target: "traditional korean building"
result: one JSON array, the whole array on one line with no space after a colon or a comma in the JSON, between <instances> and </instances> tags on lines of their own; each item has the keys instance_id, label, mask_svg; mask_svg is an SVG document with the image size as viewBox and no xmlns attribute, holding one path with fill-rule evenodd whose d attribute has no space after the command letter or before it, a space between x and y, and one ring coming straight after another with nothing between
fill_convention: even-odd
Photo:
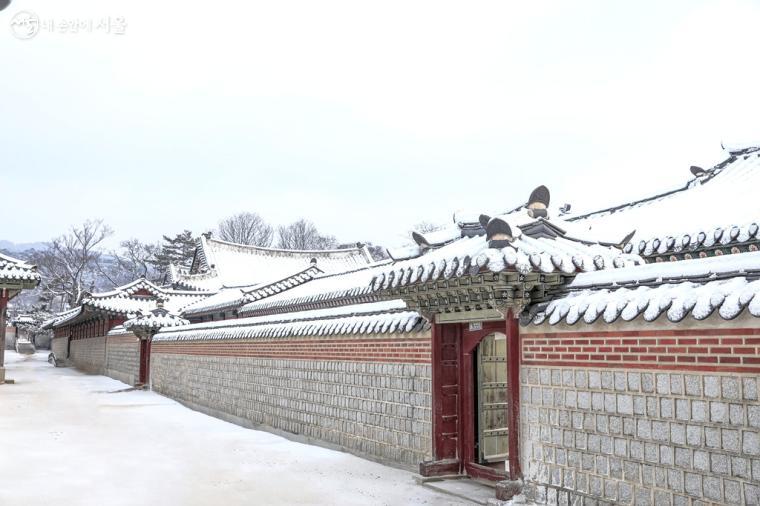
<instances>
[{"instance_id":1,"label":"traditional korean building","mask_svg":"<svg viewBox=\"0 0 760 506\"><path fill-rule=\"evenodd\" d=\"M458 214L451 225L433 233L414 233L412 245L390 251L391 260L374 264L360 252L287 252L234 245L203 237L190 270L172 272L174 288L216 291L181 310L183 318L165 328L149 323L151 388L193 408L247 426L257 427L411 469L432 480L455 474L494 483L496 497L507 498L519 491L540 502L608 504L760 504L760 232L760 206L750 193L760 180L760 148L746 146L728 148L726 160L709 169L693 167L688 182L681 188L592 213L570 216L551 206L549 190L539 186L524 203L506 203L498 216Z\"/></svg>"},{"instance_id":2,"label":"traditional korean building","mask_svg":"<svg viewBox=\"0 0 760 506\"><path fill-rule=\"evenodd\" d=\"M237 311L242 305L280 293L324 275L328 275L368 266L374 262L366 246L358 245L354 248L309 251L305 250L287 250L236 244L211 238L210 234L204 234L199 239L191 266L187 271L172 267L168 281L175 287L194 290L212 290L216 292L213 296L198 302L184 310L184 315L192 322L221 320L238 317Z\"/></svg>"},{"instance_id":3,"label":"traditional korean building","mask_svg":"<svg viewBox=\"0 0 760 506\"><path fill-rule=\"evenodd\" d=\"M21 290L34 288L40 283L40 277L35 267L24 262L8 256L0 254L0 384L5 383L5 376L4 359L6 339L5 335L6 331L6 317L8 302L21 292Z\"/></svg>"},{"instance_id":4,"label":"traditional korean building","mask_svg":"<svg viewBox=\"0 0 760 506\"><path fill-rule=\"evenodd\" d=\"M160 308L178 314L186 307L213 294L213 292L194 290L182 290L160 287L145 279L139 279L107 292L86 294L78 306L62 313L44 323L43 327L53 329L52 351L58 364L70 363L87 372L109 375L132 385L146 384L149 379L149 340L137 336L122 326L127 320Z\"/></svg>"}]
</instances>

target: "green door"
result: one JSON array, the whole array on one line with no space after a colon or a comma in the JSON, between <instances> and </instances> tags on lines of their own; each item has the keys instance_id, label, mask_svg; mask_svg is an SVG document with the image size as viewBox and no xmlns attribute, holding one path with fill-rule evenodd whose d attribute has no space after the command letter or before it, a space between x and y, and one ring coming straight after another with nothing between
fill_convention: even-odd
<instances>
[{"instance_id":1,"label":"green door","mask_svg":"<svg viewBox=\"0 0 760 506\"><path fill-rule=\"evenodd\" d=\"M481 463L491 463L507 461L508 455L507 404L507 392L506 335L501 333L491 333L478 346L477 358L478 396L478 421L477 425L479 458Z\"/></svg>"}]
</instances>

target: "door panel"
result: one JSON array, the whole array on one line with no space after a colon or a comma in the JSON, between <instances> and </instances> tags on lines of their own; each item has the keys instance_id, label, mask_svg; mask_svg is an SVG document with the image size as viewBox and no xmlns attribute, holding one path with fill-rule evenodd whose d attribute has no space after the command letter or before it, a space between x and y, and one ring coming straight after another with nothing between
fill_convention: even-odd
<instances>
[{"instance_id":1,"label":"door panel","mask_svg":"<svg viewBox=\"0 0 760 506\"><path fill-rule=\"evenodd\" d=\"M497 331L484 338L478 346L477 355L477 371L478 425L477 429L479 461L483 463L505 462L508 456L507 377L506 350L506 335Z\"/></svg>"}]
</instances>

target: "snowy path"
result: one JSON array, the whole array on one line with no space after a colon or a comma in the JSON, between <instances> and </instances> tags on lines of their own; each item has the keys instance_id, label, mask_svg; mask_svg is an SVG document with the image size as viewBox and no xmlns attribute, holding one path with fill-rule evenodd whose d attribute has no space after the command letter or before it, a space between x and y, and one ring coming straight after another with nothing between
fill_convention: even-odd
<instances>
[{"instance_id":1,"label":"snowy path","mask_svg":"<svg viewBox=\"0 0 760 506\"><path fill-rule=\"evenodd\" d=\"M7 351L7 376L17 382L13 385L0 385L0 506L76 506L157 505L161 506L305 504L388 505L419 504L442 505L465 504L414 483L413 474L384 466L343 453L293 442L268 433L245 429L193 411L152 392L139 391L112 393L127 386L105 377L84 375L71 369L57 369L46 363L46 352L26 357Z\"/></svg>"}]
</instances>

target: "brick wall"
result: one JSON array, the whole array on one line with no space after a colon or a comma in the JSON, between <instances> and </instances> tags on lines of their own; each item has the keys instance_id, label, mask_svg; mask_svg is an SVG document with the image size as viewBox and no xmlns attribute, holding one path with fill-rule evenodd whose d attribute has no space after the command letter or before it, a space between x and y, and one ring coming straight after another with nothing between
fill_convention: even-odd
<instances>
[{"instance_id":1,"label":"brick wall","mask_svg":"<svg viewBox=\"0 0 760 506\"><path fill-rule=\"evenodd\" d=\"M154 390L208 413L247 425L268 428L297 435L308 440L395 465L415 469L420 461L431 458L430 337L422 333L409 336L363 336L354 340L350 336L247 341L168 342L154 342L151 357L151 385Z\"/></svg>"},{"instance_id":2,"label":"brick wall","mask_svg":"<svg viewBox=\"0 0 760 506\"><path fill-rule=\"evenodd\" d=\"M140 345L139 339L132 333L123 335L107 337L107 353L105 371L105 375L133 386L138 382L139 374Z\"/></svg>"},{"instance_id":3,"label":"brick wall","mask_svg":"<svg viewBox=\"0 0 760 506\"><path fill-rule=\"evenodd\" d=\"M74 366L83 371L94 374L103 374L105 370L106 346L106 336L72 340L70 346L70 359Z\"/></svg>"},{"instance_id":4,"label":"brick wall","mask_svg":"<svg viewBox=\"0 0 760 506\"><path fill-rule=\"evenodd\" d=\"M752 347L757 357L757 322L743 316L729 323L713 316L704 322L675 325L664 323L630 323L622 325L543 326L523 328L523 366L521 370L521 453L529 493L550 503L653 504L760 504L760 373L744 349ZM685 362L678 357L694 357ZM711 356L717 360L699 360ZM603 360L592 355L605 355Z\"/></svg>"}]
</instances>

